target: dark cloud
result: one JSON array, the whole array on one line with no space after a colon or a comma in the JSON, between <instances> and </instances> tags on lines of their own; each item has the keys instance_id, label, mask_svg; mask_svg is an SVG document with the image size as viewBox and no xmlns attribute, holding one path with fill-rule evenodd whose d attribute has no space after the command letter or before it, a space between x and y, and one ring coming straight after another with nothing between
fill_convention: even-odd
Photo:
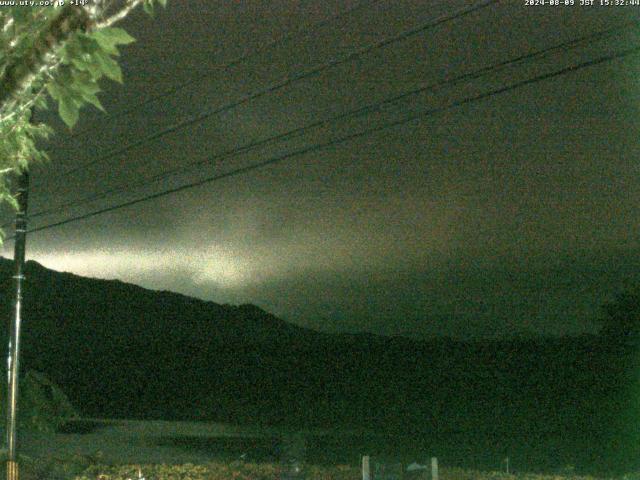
<instances>
[{"instance_id":1,"label":"dark cloud","mask_svg":"<svg viewBox=\"0 0 640 480\"><path fill-rule=\"evenodd\" d=\"M638 176L640 87L637 55L525 87L252 172L29 237L29 255L49 266L98 277L118 278L154 288L170 289L221 302L256 303L297 323L330 330L361 330L410 335L496 336L532 332L557 335L593 330L598 304L635 277L640 194ZM471 4L467 2L443 2L431 7L420 1L377 2L306 37L299 37L226 71L219 66L287 32L355 5L351 2L227 2L222 6L203 1L173 3L153 21L137 13L126 26L140 40L123 54L126 84L108 87L103 102L112 113L200 74L204 79L117 120L87 111L79 128L92 132L74 139L61 132L59 146L51 145L52 165L35 170L32 210L140 179L437 80L638 18L638 8L526 8L519 2L500 4L384 48L134 149L126 154L85 168L73 176L59 177L56 172L91 162L104 153L202 111L222 105L292 74ZM505 69L489 77L417 96L369 117L341 122L239 157L204 165L116 198L121 201L168 188L335 137L586 60L640 42L637 32L632 31L533 63ZM117 202L111 198L54 216L32 219L35 226Z\"/></svg>"}]
</instances>

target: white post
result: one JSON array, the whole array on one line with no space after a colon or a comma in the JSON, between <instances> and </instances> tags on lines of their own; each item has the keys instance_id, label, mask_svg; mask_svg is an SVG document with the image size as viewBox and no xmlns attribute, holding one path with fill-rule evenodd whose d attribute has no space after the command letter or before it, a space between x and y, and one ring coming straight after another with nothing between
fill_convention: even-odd
<instances>
[{"instance_id":1,"label":"white post","mask_svg":"<svg viewBox=\"0 0 640 480\"><path fill-rule=\"evenodd\" d=\"M438 462L436 457L431 457L431 480L438 480Z\"/></svg>"},{"instance_id":2,"label":"white post","mask_svg":"<svg viewBox=\"0 0 640 480\"><path fill-rule=\"evenodd\" d=\"M371 480L370 467L370 458L368 455L362 457L362 480Z\"/></svg>"},{"instance_id":3,"label":"white post","mask_svg":"<svg viewBox=\"0 0 640 480\"><path fill-rule=\"evenodd\" d=\"M507 474L511 473L509 471L509 458L507 455L506 460L506 472Z\"/></svg>"}]
</instances>

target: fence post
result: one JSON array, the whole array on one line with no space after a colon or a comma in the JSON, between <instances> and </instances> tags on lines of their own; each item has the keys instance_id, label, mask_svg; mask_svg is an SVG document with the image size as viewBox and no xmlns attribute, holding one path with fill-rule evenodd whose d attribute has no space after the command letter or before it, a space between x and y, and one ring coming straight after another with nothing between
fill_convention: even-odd
<instances>
[{"instance_id":1,"label":"fence post","mask_svg":"<svg viewBox=\"0 0 640 480\"><path fill-rule=\"evenodd\" d=\"M370 456L366 455L362 457L362 480L371 480L370 467Z\"/></svg>"},{"instance_id":2,"label":"fence post","mask_svg":"<svg viewBox=\"0 0 640 480\"><path fill-rule=\"evenodd\" d=\"M431 480L438 480L438 462L436 457L431 457Z\"/></svg>"}]
</instances>

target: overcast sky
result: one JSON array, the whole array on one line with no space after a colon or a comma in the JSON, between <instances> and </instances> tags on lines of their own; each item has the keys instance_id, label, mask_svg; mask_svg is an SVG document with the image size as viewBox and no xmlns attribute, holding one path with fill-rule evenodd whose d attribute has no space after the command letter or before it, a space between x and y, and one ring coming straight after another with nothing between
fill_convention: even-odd
<instances>
[{"instance_id":1,"label":"overcast sky","mask_svg":"<svg viewBox=\"0 0 640 480\"><path fill-rule=\"evenodd\" d=\"M154 289L167 289L222 303L254 303L291 322L332 331L360 331L417 336L493 337L520 334L574 334L594 330L599 306L620 289L640 279L638 236L640 195L639 160L640 55L634 55L539 82L257 170L29 236L27 256L52 268L100 278L116 278ZM122 50L125 85L106 85L101 98L111 116L86 109L73 136L56 120L57 136L47 147L53 161L32 171L31 213L169 170L431 83L640 18L640 7L526 7L524 0L504 1L372 51L313 76L135 148L116 158L95 162L102 155L204 111L215 109L307 70L481 2L464 1L370 0L354 11L315 30L311 25L357 6L357 2L340 0L210 2L174 0L152 20L138 11L122 25L139 41ZM603 39L430 93L411 96L372 115L334 123L280 143L195 168L147 186L31 220L31 226L39 226L163 190L401 118L640 44L637 26ZM143 107L140 102L192 80L192 84ZM231 61L260 47L264 50L232 68L223 68ZM264 48L270 41L301 31L272 48ZM61 174L80 165L84 167L69 175ZM116 115L133 106L131 114Z\"/></svg>"}]
</instances>

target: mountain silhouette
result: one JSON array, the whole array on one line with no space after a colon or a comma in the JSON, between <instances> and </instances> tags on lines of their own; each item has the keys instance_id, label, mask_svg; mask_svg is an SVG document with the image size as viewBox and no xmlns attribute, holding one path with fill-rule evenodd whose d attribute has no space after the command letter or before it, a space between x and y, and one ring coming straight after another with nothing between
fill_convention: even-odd
<instances>
[{"instance_id":1,"label":"mountain silhouette","mask_svg":"<svg viewBox=\"0 0 640 480\"><path fill-rule=\"evenodd\" d=\"M257 425L352 426L408 432L486 432L509 435L515 432L533 432L537 435L584 435L585 431L596 432L603 438L614 417L633 404L633 372L633 351L614 352L596 336L464 342L443 338L428 341L368 334L327 334L293 325L253 305L222 305L166 291L155 291L114 280L100 280L52 271L33 261L27 262L22 332L21 371L41 371L59 385L82 415L96 417L210 420ZM11 260L0 259L0 313L10 319L13 294Z\"/></svg>"}]
</instances>

